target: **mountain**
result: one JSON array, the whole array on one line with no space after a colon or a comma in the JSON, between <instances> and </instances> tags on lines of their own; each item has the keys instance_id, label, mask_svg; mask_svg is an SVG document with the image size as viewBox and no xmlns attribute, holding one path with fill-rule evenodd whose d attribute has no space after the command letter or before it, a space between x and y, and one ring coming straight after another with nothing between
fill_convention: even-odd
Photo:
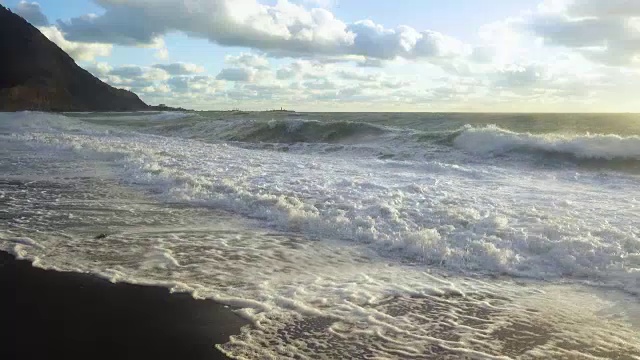
<instances>
[{"instance_id":1,"label":"mountain","mask_svg":"<svg viewBox=\"0 0 640 360\"><path fill-rule=\"evenodd\" d=\"M55 44L49 40L37 29L21 17L0 5L0 111L38 110L43 111L128 111L149 109L147 105L133 92L115 88L103 82L77 65L73 59Z\"/></svg>"}]
</instances>

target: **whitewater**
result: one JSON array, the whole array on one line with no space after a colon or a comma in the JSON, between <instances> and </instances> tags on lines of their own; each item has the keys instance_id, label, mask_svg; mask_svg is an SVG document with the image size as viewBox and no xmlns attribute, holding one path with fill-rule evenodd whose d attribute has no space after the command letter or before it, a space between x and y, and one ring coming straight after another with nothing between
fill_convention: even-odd
<instances>
[{"instance_id":1,"label":"whitewater","mask_svg":"<svg viewBox=\"0 0 640 360\"><path fill-rule=\"evenodd\" d=\"M640 358L640 116L628 114L613 115L286 113L199 112L195 113L0 113L0 248L48 269L91 273L118 282L159 285L232 306L252 324L217 348L234 358L362 358L399 359Z\"/></svg>"}]
</instances>

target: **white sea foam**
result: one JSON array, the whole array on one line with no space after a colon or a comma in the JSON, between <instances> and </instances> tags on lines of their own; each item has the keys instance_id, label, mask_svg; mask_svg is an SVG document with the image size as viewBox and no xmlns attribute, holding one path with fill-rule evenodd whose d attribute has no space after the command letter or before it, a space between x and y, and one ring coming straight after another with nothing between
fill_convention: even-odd
<instances>
[{"instance_id":1,"label":"white sea foam","mask_svg":"<svg viewBox=\"0 0 640 360\"><path fill-rule=\"evenodd\" d=\"M106 136L33 134L27 136L37 141L68 145L78 149L125 154L129 181L150 186L164 198L211 206L266 221L280 230L300 232L315 237L327 237L364 242L383 252L401 254L426 263L457 269L508 273L514 275L539 278L569 276L577 278L605 276L623 284L630 281L640 247L638 224L634 221L640 195L633 191L634 178L603 181L595 174L584 174L577 180L574 174L540 174L535 171L520 169L516 171L479 166L469 167L428 162L413 163L403 171L392 172L398 162L348 158L322 162L313 156L245 150L225 145L151 136ZM606 216L613 211L618 215L614 219ZM628 191L616 192L621 186Z\"/></svg>"},{"instance_id":2,"label":"white sea foam","mask_svg":"<svg viewBox=\"0 0 640 360\"><path fill-rule=\"evenodd\" d=\"M4 239L29 237L43 248L21 245L24 258L39 259L39 266L97 273L114 281L155 284L245 308L239 312L254 324L220 348L232 356L250 358L326 357L423 358L442 356L487 358L536 356L543 358L640 354L640 339L631 319L638 310L637 300L609 298L584 289L583 283L638 293L640 233L636 220L640 197L636 177L560 170L542 171L440 161L384 160L353 156L320 157L310 154L266 151L184 139L123 132L65 131L63 123L50 130L18 132L12 139L49 147L50 159L29 151L21 155L23 164L39 161L64 173L59 179L107 164L118 181L98 184L83 180L59 186L54 184L2 185L10 226L0 240L0 249L17 245ZM106 239L97 239L94 232L108 232ZM157 201L151 201L139 191L144 189ZM73 168L52 165L71 161ZM227 215L218 215L210 209L226 210ZM545 282L531 281L527 278L543 278ZM177 203L205 206L173 206ZM102 152L119 156L96 156Z\"/></svg>"},{"instance_id":3,"label":"white sea foam","mask_svg":"<svg viewBox=\"0 0 640 360\"><path fill-rule=\"evenodd\" d=\"M17 244L25 245L31 247L40 248L44 248L44 247L34 240L30 238L26 237L7 237L3 236L0 232L0 239Z\"/></svg>"},{"instance_id":4,"label":"white sea foam","mask_svg":"<svg viewBox=\"0 0 640 360\"><path fill-rule=\"evenodd\" d=\"M147 269L158 268L164 268L162 269L179 267L180 265L178 261L175 258L170 250L157 246L144 256L141 265L142 267Z\"/></svg>"},{"instance_id":5,"label":"white sea foam","mask_svg":"<svg viewBox=\"0 0 640 360\"><path fill-rule=\"evenodd\" d=\"M507 130L492 125L484 127L475 127L467 126L454 141L455 146L470 152L482 154L501 154L516 151L536 151L571 155L582 159L603 159L607 160L620 159L629 159L640 160L640 136L628 136L592 134L578 135L542 134L520 133Z\"/></svg>"}]
</instances>

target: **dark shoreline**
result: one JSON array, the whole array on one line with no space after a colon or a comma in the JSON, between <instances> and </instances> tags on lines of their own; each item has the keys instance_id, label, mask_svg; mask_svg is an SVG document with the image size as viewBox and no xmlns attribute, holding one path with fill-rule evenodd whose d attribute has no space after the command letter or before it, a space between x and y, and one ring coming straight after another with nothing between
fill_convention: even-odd
<instances>
[{"instance_id":1,"label":"dark shoreline","mask_svg":"<svg viewBox=\"0 0 640 360\"><path fill-rule=\"evenodd\" d=\"M230 335L237 334L248 322L223 305L210 300L197 300L186 294L170 294L167 288L116 283L86 274L50 271L32 267L28 261L17 260L10 254L0 251L0 301L2 332L9 335L0 337L0 359L50 359L54 358L71 359L229 359L213 346L227 341Z\"/></svg>"}]
</instances>

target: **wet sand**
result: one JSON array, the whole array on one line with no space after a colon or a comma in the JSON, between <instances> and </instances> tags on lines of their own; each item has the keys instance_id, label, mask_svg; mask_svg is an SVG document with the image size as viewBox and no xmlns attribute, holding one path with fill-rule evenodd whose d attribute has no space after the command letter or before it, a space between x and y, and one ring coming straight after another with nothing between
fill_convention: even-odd
<instances>
[{"instance_id":1,"label":"wet sand","mask_svg":"<svg viewBox=\"0 0 640 360\"><path fill-rule=\"evenodd\" d=\"M76 359L228 359L213 345L227 342L230 335L237 334L247 322L223 305L207 300L197 300L186 294L170 294L166 288L113 283L87 274L51 271L34 268L28 261L18 261L8 253L0 252L0 306L2 310L1 329L4 336L0 336L0 359L49 359L53 358Z\"/></svg>"}]
</instances>

